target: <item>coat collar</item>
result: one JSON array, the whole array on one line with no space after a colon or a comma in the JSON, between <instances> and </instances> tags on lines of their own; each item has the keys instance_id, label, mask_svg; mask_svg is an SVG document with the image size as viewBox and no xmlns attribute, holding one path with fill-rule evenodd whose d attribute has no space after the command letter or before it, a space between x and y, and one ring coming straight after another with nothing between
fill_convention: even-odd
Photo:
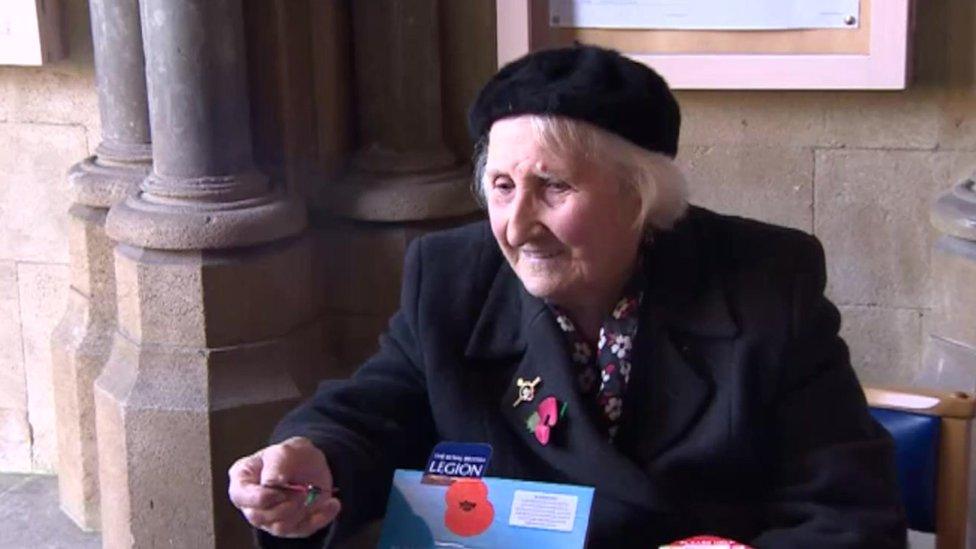
<instances>
[{"instance_id":1,"label":"coat collar","mask_svg":"<svg viewBox=\"0 0 976 549\"><path fill-rule=\"evenodd\" d=\"M666 508L657 486L633 459L629 459L608 443L587 418L588 409L577 389L565 341L543 301L529 294L503 259L466 348L467 358L520 360L499 403L500 411L519 438L541 458L572 477L622 501L653 508ZM704 228L695 220L701 213L694 211L672 231L659 236L644 256L647 286L635 351L635 363L652 365L630 382L651 389L624 406L637 416L630 424L638 461L648 461L674 443L704 408L713 393L709 374L687 356L683 343L676 344L675 335L710 338L735 336L738 332L725 296L724 282L703 253ZM554 433L564 432L565 438L555 438L547 447L539 444L524 423L541 399L551 395L568 404L566 420ZM534 402L513 406L517 378L532 379L538 376L543 379Z\"/></svg>"}]
</instances>

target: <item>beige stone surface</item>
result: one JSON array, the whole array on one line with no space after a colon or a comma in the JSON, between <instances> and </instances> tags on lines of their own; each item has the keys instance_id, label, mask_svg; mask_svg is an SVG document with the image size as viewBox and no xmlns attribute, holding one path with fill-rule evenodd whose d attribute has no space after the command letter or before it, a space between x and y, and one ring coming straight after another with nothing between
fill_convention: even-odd
<instances>
[{"instance_id":1,"label":"beige stone surface","mask_svg":"<svg viewBox=\"0 0 976 549\"><path fill-rule=\"evenodd\" d=\"M314 297L314 288L319 282L315 277L312 255L313 240L308 236L244 250L204 251L201 258L202 280L202 299L206 313L207 347L219 347L274 338L290 332L295 326L311 322L318 314L318 303Z\"/></svg>"},{"instance_id":2,"label":"beige stone surface","mask_svg":"<svg viewBox=\"0 0 976 549\"><path fill-rule=\"evenodd\" d=\"M808 232L813 232L813 153L812 149L774 147L717 145L685 147L677 160L688 180L690 202L721 212L746 216L777 224L789 226Z\"/></svg>"},{"instance_id":3,"label":"beige stone surface","mask_svg":"<svg viewBox=\"0 0 976 549\"><path fill-rule=\"evenodd\" d=\"M938 148L943 149L953 149L976 150L976 95L972 92L952 91L947 94L944 100L939 102L939 119L940 125L938 133Z\"/></svg>"},{"instance_id":4,"label":"beige stone surface","mask_svg":"<svg viewBox=\"0 0 976 549\"><path fill-rule=\"evenodd\" d=\"M27 416L27 388L24 367L22 337L20 318L20 304L16 265L13 261L0 261L0 471L16 471L25 472L31 470L31 445L30 428Z\"/></svg>"},{"instance_id":5,"label":"beige stone surface","mask_svg":"<svg viewBox=\"0 0 976 549\"><path fill-rule=\"evenodd\" d=\"M58 459L57 467L60 507L81 529L90 530L99 529L98 465L93 394L93 384L108 358L115 329L112 320L92 314L90 299L72 288L69 293L67 310L52 335L52 364L55 404Z\"/></svg>"},{"instance_id":6,"label":"beige stone surface","mask_svg":"<svg viewBox=\"0 0 976 549\"><path fill-rule=\"evenodd\" d=\"M32 471L30 436L31 432L26 409L8 408L0 404L0 470L7 472L28 472Z\"/></svg>"},{"instance_id":7,"label":"beige stone surface","mask_svg":"<svg viewBox=\"0 0 976 549\"><path fill-rule=\"evenodd\" d=\"M89 207L76 204L71 207L67 216L68 222L67 237L71 259L70 266L71 272L70 285L85 296L112 294L108 304L114 317L114 244L105 234L104 223L107 209Z\"/></svg>"},{"instance_id":8,"label":"beige stone surface","mask_svg":"<svg viewBox=\"0 0 976 549\"><path fill-rule=\"evenodd\" d=\"M20 317L20 303L16 264L11 261L0 261L0 407L23 411L27 410L26 387Z\"/></svg>"},{"instance_id":9,"label":"beige stone surface","mask_svg":"<svg viewBox=\"0 0 976 549\"><path fill-rule=\"evenodd\" d=\"M910 386L918 375L921 365L921 336L923 311L911 309L897 309L880 307L845 306L840 308L843 320L841 334L850 348L852 364L863 384L898 385Z\"/></svg>"},{"instance_id":10,"label":"beige stone surface","mask_svg":"<svg viewBox=\"0 0 976 549\"><path fill-rule=\"evenodd\" d=\"M201 347L218 347L266 339L287 333L296 326L309 322L316 316L318 308L313 288L315 284L310 239L299 239L242 250L194 252L180 252L152 250L121 246L116 249L116 269L119 327L130 338L141 342Z\"/></svg>"},{"instance_id":11,"label":"beige stone surface","mask_svg":"<svg viewBox=\"0 0 976 549\"><path fill-rule=\"evenodd\" d=\"M32 430L32 461L34 469L40 471L55 471L57 458L51 348L50 344L52 331L64 314L68 292L68 269L67 265L19 263L18 268L18 287L21 298L21 321L23 332L23 343L27 388L29 418Z\"/></svg>"},{"instance_id":12,"label":"beige stone surface","mask_svg":"<svg viewBox=\"0 0 976 549\"><path fill-rule=\"evenodd\" d=\"M930 246L936 234L928 221L929 206L937 193L976 168L976 154L960 152L823 150L816 153L815 204L815 232L825 245L828 268L828 293L841 304L876 305L891 307L926 308L928 304Z\"/></svg>"},{"instance_id":13,"label":"beige stone surface","mask_svg":"<svg viewBox=\"0 0 976 549\"><path fill-rule=\"evenodd\" d=\"M297 402L298 393L288 374L292 360L312 361L317 341L301 330L281 339L219 349L210 349L139 343L117 337L111 357L96 384L95 394L98 435L100 484L103 500L113 502L102 507L104 547L211 547L217 538L219 547L246 547L250 532L226 498L227 470L234 460L262 446L275 421Z\"/></svg>"},{"instance_id":14,"label":"beige stone surface","mask_svg":"<svg viewBox=\"0 0 976 549\"><path fill-rule=\"evenodd\" d=\"M929 90L914 88L905 92L874 92L869 95L862 92L836 92L831 94L829 102L825 102L825 132L823 144L834 147L882 149L886 148L911 149L934 149L938 143L940 127L942 121L937 96Z\"/></svg>"},{"instance_id":15,"label":"beige stone surface","mask_svg":"<svg viewBox=\"0 0 976 549\"><path fill-rule=\"evenodd\" d=\"M98 472L93 384L108 358L115 329L114 244L106 237L103 226L106 209L76 205L69 212L69 247L71 254L71 288L66 311L51 337L52 363L57 430L59 499L61 508L81 529L90 530L99 528Z\"/></svg>"},{"instance_id":16,"label":"beige stone surface","mask_svg":"<svg viewBox=\"0 0 976 549\"><path fill-rule=\"evenodd\" d=\"M682 109L682 123L679 155L683 154L685 146L703 145L707 146L720 145L745 146L800 147L823 144L826 140L825 114L829 106L823 93L805 92L735 91L731 92L703 91L684 91L676 93Z\"/></svg>"},{"instance_id":17,"label":"beige stone surface","mask_svg":"<svg viewBox=\"0 0 976 549\"><path fill-rule=\"evenodd\" d=\"M174 345L191 346L203 346L205 337L200 260L200 252L167 252L146 250L120 245L115 250L115 268L118 308L118 328L127 337L136 341L163 342Z\"/></svg>"},{"instance_id":18,"label":"beige stone surface","mask_svg":"<svg viewBox=\"0 0 976 549\"><path fill-rule=\"evenodd\" d=\"M44 262L67 262L68 255L66 241L67 222L65 213L70 205L65 183L65 173L68 167L87 153L84 128L77 126L7 123L0 123L0 172L2 179L0 186L0 258Z\"/></svg>"}]
</instances>

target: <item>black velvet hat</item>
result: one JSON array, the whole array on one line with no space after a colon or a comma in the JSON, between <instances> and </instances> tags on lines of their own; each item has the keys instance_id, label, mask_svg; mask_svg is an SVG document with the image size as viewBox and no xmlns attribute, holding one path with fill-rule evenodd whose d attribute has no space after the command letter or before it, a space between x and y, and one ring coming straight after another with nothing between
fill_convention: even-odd
<instances>
[{"instance_id":1,"label":"black velvet hat","mask_svg":"<svg viewBox=\"0 0 976 549\"><path fill-rule=\"evenodd\" d=\"M676 156L680 124L680 111L677 102L663 78L646 65L633 61L614 51L592 46L576 46L531 53L505 66L483 87L469 112L468 120L471 137L477 141L486 134L497 119L526 114L558 115L585 121L621 136L642 147L672 157Z\"/></svg>"}]
</instances>

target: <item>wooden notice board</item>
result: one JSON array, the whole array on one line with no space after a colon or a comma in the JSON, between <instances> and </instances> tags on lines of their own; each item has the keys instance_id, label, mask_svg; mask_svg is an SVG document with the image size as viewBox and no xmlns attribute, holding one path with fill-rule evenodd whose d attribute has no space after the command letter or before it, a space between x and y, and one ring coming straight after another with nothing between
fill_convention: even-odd
<instances>
[{"instance_id":1,"label":"wooden notice board","mask_svg":"<svg viewBox=\"0 0 976 549\"><path fill-rule=\"evenodd\" d=\"M534 50L570 45L579 42L613 48L653 67L676 89L905 89L909 72L908 54L912 15L912 0L860 0L859 24L856 28L746 31L569 28L549 26L549 0L496 0L499 66Z\"/></svg>"}]
</instances>

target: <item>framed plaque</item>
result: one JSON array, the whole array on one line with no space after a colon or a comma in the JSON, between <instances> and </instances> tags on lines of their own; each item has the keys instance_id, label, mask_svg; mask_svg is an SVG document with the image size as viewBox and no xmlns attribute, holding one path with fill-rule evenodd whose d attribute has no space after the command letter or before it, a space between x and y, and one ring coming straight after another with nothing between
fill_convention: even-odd
<instances>
[{"instance_id":1,"label":"framed plaque","mask_svg":"<svg viewBox=\"0 0 976 549\"><path fill-rule=\"evenodd\" d=\"M909 79L909 50L913 0L784 0L771 4L767 11L733 11L736 2L709 0L679 0L664 2L653 0L497 0L497 53L500 66L530 51L582 42L616 49L660 72L674 89L840 89L891 90L904 89ZM834 11L823 10L825 4L841 6ZM729 10L724 18L715 9ZM794 5L792 13L782 8L787 5ZM819 10L806 15L803 8Z\"/></svg>"}]
</instances>

